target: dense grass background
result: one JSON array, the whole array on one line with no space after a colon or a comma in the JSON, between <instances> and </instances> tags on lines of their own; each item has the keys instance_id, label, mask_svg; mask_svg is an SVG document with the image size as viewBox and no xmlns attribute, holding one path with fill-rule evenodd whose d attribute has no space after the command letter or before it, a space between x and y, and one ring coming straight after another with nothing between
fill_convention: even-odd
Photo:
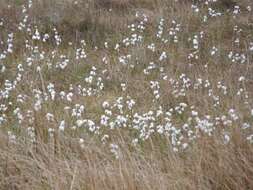
<instances>
[{"instance_id":1,"label":"dense grass background","mask_svg":"<svg viewBox=\"0 0 253 190\"><path fill-rule=\"evenodd\" d=\"M253 116L253 65L253 10L253 3L249 0L190 1L186 0L85 0L81 1L67 0L34 0L29 8L29 1L17 0L0 0L0 7L0 47L0 53L7 56L0 61L0 189L33 189L37 190L54 189L64 190L85 189L155 189L159 190L166 189L253 189L253 138L252 134ZM128 117L126 126L117 128L103 127L94 133L88 123L86 127L76 127L78 120L89 119L100 126L101 115L106 115L103 106L104 101L110 103L112 114L110 121L117 123L117 116ZM196 139L188 142L188 137L178 144L174 146L170 135L158 132L158 125L165 125L170 119L176 129L181 129L187 123L197 135ZM136 112L147 122L148 139L139 137L141 132L132 128ZM85 104L85 110L80 117L74 117L68 110L77 109L78 105ZM133 38L132 34L142 35L143 40L127 46L124 40ZM80 86L94 90L94 96L80 95ZM37 29L42 37L45 33L51 36L46 41L33 39ZM215 126L212 135L197 126L211 124ZM77 58L77 49L84 50L87 58ZM18 29L26 14L28 19L21 31ZM95 78L91 85L83 79L90 76ZM129 100L134 100L136 104L133 109L128 108ZM49 87L51 82L54 86L53 90L56 98L52 98L52 91ZM163 30L161 38L157 37L159 26ZM163 52L167 52L168 58L160 59ZM56 36L60 34L61 42L58 46ZM58 66L66 62L67 66L63 70ZM187 105L184 111L175 111L182 108L183 103ZM71 101L66 100L68 93L72 93ZM169 112L172 107L172 116L166 116L165 112ZM148 47L152 44L156 45L153 52ZM63 99L59 93L63 91L67 94ZM64 132L60 127L63 120L65 124ZM184 142L189 146L185 149L181 148ZM47 119L49 113L53 114L53 119ZM136 26L145 26L144 32ZM153 82L158 82L159 86L152 87ZM135 29L131 31L130 24L134 24ZM238 5L240 9L239 13L235 14ZM121 65L120 59L128 62ZM195 37L198 43L196 48L194 42ZM117 106L123 105L122 112ZM11 51L6 53L11 43ZM182 132L182 136L187 136L187 132ZM8 41L13 32L14 38ZM122 90L123 82L127 88ZM132 143L137 137L138 143ZM147 68L152 68L146 75ZM222 13L215 16L210 15L216 13ZM155 63L154 69L150 61ZM154 128L150 127L150 123L154 124ZM169 36L170 31L176 32ZM204 23L205 16L209 17ZM154 97L158 92L159 98ZM157 115L161 110L162 116ZM163 38L170 42L165 43ZM230 52L234 53L229 57Z\"/></svg>"}]
</instances>

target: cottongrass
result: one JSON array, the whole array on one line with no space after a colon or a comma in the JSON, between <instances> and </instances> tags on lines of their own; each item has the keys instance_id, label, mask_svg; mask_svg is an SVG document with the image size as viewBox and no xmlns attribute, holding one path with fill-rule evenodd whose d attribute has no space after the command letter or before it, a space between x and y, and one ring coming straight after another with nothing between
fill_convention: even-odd
<instances>
[{"instance_id":1,"label":"cottongrass","mask_svg":"<svg viewBox=\"0 0 253 190\"><path fill-rule=\"evenodd\" d=\"M34 7L39 10L35 1L30 0L19 6L10 4L7 9L14 7L20 16L14 25L8 17L0 18L0 33L3 37L1 42L0 65L0 125L1 129L0 152L0 184L3 189L223 189L253 189L251 177L253 173L252 161L253 145L252 59L253 53L252 48L253 40L251 23L252 5L251 1L245 1L229 6L223 0L217 1L213 0L186 2L160 0L155 6L145 7L154 12L160 11L155 18L150 18L143 9L134 9L132 23L125 23L125 29L114 33L97 43L88 38L80 39L75 36L66 36L61 27L52 25L48 28L39 27L40 18L34 13ZM98 4L91 9L103 11L107 14L120 14L114 8L119 6L115 1L108 1L106 5ZM128 8L124 5L141 6L133 1L122 1L124 13ZM70 8L79 5L79 1L65 2ZM85 6L91 6L88 2Z\"/></svg>"}]
</instances>

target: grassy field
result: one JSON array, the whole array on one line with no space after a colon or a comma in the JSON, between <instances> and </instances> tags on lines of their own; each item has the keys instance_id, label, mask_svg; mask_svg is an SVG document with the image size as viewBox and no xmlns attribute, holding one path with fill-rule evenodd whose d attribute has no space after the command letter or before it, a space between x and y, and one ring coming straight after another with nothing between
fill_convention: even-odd
<instances>
[{"instance_id":1,"label":"grassy field","mask_svg":"<svg viewBox=\"0 0 253 190\"><path fill-rule=\"evenodd\" d=\"M248 0L86 0L0 0L0 189L21 190L185 190L253 190L253 2Z\"/></svg>"}]
</instances>

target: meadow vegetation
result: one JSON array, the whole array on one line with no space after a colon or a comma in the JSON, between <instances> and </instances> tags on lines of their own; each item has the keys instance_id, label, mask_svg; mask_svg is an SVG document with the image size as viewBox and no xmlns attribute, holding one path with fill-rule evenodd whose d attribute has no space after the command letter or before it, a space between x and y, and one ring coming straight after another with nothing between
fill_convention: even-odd
<instances>
[{"instance_id":1,"label":"meadow vegetation","mask_svg":"<svg viewBox=\"0 0 253 190\"><path fill-rule=\"evenodd\" d=\"M69 190L143 190L182 190L211 189L224 190L253 189L253 2L249 0L54 0L0 0L0 189Z\"/></svg>"}]
</instances>

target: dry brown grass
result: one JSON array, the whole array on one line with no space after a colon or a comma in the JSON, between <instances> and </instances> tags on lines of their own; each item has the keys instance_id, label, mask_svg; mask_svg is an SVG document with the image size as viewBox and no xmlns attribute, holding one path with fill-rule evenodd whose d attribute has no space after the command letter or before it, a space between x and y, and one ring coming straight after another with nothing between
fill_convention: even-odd
<instances>
[{"instance_id":1,"label":"dry brown grass","mask_svg":"<svg viewBox=\"0 0 253 190\"><path fill-rule=\"evenodd\" d=\"M53 142L45 144L38 142L36 145L21 141L14 144L7 144L6 137L1 136L0 162L1 164L1 189L60 189L64 190L71 189L127 189L131 190L138 189L162 190L173 189L252 189L253 185L251 177L253 173L252 162L253 149L247 144L240 140L240 135L238 134L229 146L225 146L207 137L201 140L193 146L192 150L181 155L177 155L172 152L163 152L159 144L153 144L151 150L143 152L140 148L134 151L130 151L129 147L123 142L118 142L121 146L121 152L120 159L116 160L106 151L101 146L96 144L93 139L86 139L85 146L83 149L70 138L62 138L57 146L57 152L53 147Z\"/></svg>"},{"instance_id":2,"label":"dry brown grass","mask_svg":"<svg viewBox=\"0 0 253 190\"><path fill-rule=\"evenodd\" d=\"M52 101L47 103L40 112L35 112L33 126L35 130L37 141L32 143L27 136L26 130L31 124L25 119L22 130L16 129L14 125L16 121L12 120L1 129L0 136L0 189L21 190L114 190L207 190L211 189L224 190L253 190L253 145L245 141L246 136L240 129L242 123L236 123L228 130L231 135L230 144L225 144L220 141L221 133L226 127L221 124L213 138L205 135L192 143L190 148L183 152L174 153L168 140L156 133L148 140L139 144L135 147L130 144L130 132L123 129L112 132L111 137L112 142L119 145L119 159L115 158L106 145L100 142L99 137L85 133L78 134L70 130L63 134L57 130L61 118L74 123L63 111L65 103ZM168 70L164 71L171 77L177 79L180 73L186 73L190 78L202 77L215 84L219 81L223 81L234 95L228 96L223 96L220 109L214 108L207 91L203 90L198 91L190 90L182 100L197 107L200 114L209 114L215 116L232 107L240 111L240 118L248 118L247 113L242 106L243 100L235 96L238 79L241 75L251 77L253 69L252 64L246 67L239 65L231 65L229 61L221 56L216 59L209 59L206 55L215 42L224 50L231 49L232 27L236 23L245 29L243 35L246 42L251 37L252 29L252 17L243 14L236 20L228 18L212 21L203 29L206 33L207 39L202 45L204 50L200 52L201 59L194 65L188 68L186 57L191 48L187 42L179 42L179 47L170 46L166 47L161 47L151 56L145 48L152 41L152 37L145 44L121 51L140 56L140 64L134 71L117 64L118 54L114 51L103 48L105 40L112 43L128 33L127 25L138 20L135 16L136 9L150 16L146 35L154 34L161 15L165 17L168 24L175 18L181 22L185 29L181 35L182 39L187 39L188 34L194 34L202 29L200 25L201 21L193 14L190 1L185 0L175 7L175 1L159 0L83 0L78 6L74 5L72 0L65 0L55 1L43 0L34 2L34 8L30 10L33 20L37 24L41 31L50 31L54 25L64 37L66 45L61 48L57 49L57 55L74 53L66 44L72 40L75 46L81 39L85 39L88 45L87 50L89 57L82 66L71 62L71 67L63 71L54 70L45 72L42 79L34 70L25 73L21 86L12 94L14 98L20 93L31 95L33 88L43 89L43 80L53 82L59 91L69 89L69 80L74 85L78 84L80 77L95 64L97 68L103 68L102 57L107 57L110 61L106 67L108 74L105 85L107 89L98 97L73 97L75 103L87 102L86 107L89 112L85 115L98 121L101 110L101 104L104 100L111 101L122 95L119 89L120 82L127 82L129 93L137 102L138 106L136 110L142 113L147 111L154 105L146 104L152 102L153 95L148 89L150 80L155 79L157 75L146 77L142 71L150 60L158 58L162 49L172 52L169 60L163 66ZM6 31L14 31L20 15L19 1L0 1L0 15L8 24L0 33L6 39ZM24 60L27 52L22 49L22 36L15 43L16 53L8 59L8 66L10 71L14 70L15 64ZM177 104L171 95L172 87L167 84L161 82L162 89L161 96L161 105L168 106ZM249 1L221 1L214 6L221 10L229 8L234 4L253 4ZM13 144L8 137L7 130L10 125L19 136ZM9 73L0 74L0 88L4 86L4 80L13 76L14 71ZM23 110L28 110L35 101L30 96L22 106ZM54 113L56 120L50 123L44 120L47 112ZM48 57L52 48L50 44L41 47ZM246 85L251 98L253 94L252 79ZM47 126L56 129L56 134L51 138L48 132ZM78 142L80 135L84 140L84 148ZM206 62L210 65L207 72L205 66ZM9 118L14 117L8 109ZM182 118L178 117L178 123L183 122ZM99 46L98 50L93 51L94 46ZM244 43L240 50L245 51ZM214 87L215 93L220 91ZM12 5L9 9L8 2ZM43 65L40 61L37 65Z\"/></svg>"}]
</instances>

